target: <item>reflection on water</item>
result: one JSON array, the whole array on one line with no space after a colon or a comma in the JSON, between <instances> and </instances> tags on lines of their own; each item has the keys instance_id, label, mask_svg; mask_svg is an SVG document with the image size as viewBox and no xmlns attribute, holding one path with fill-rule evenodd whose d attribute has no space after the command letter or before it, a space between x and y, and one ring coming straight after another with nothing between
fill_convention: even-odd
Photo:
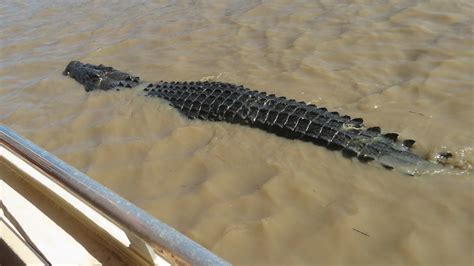
<instances>
[{"instance_id":1,"label":"reflection on water","mask_svg":"<svg viewBox=\"0 0 474 266\"><path fill-rule=\"evenodd\" d=\"M235 1L159 3L132 1L28 1L0 4L0 122L14 129L225 258L237 264L423 264L427 265L468 264L472 261L473 174L471 169L474 162L473 115L473 5L468 1L354 1ZM450 162L465 172L460 175L445 174L415 178L345 159L339 153L306 143L284 139L253 129L235 125L186 120L162 100L141 98L135 91L85 93L80 85L61 75L64 66L72 59L109 65L139 75L145 80L195 80L210 77L321 105L344 114L363 117L367 123L417 140L416 151L429 157L442 150L455 154Z\"/></svg>"}]
</instances>

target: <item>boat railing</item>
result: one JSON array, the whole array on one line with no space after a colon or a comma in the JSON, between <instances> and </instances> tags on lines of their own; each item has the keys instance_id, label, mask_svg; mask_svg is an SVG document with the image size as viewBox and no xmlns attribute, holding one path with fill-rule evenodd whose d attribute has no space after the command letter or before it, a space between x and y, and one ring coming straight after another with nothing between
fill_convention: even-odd
<instances>
[{"instance_id":1,"label":"boat railing","mask_svg":"<svg viewBox=\"0 0 474 266\"><path fill-rule=\"evenodd\" d=\"M163 258L167 263L178 265L230 265L227 262L181 233L97 182L88 176L18 134L8 127L0 125L0 158L5 159L32 178L32 181L50 190L54 190L56 194L62 195L59 191L64 190L79 202L74 203L74 199L62 198L76 208L80 208L81 213L88 219L105 227L110 224L108 232L124 244L139 250L148 263L155 264L160 261L157 257Z\"/></svg>"}]
</instances>

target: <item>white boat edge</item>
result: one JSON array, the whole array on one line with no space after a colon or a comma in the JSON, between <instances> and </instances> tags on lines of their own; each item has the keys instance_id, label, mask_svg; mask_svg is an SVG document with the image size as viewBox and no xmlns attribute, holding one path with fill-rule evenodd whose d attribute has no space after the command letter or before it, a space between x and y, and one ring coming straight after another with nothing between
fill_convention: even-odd
<instances>
[{"instance_id":1,"label":"white boat edge","mask_svg":"<svg viewBox=\"0 0 474 266\"><path fill-rule=\"evenodd\" d=\"M177 231L100 184L71 166L24 138L5 126L0 125L0 169L0 211L0 237L25 264L52 264L99 265L104 263L88 251L92 247L82 247L84 241L77 241L74 235L63 229L57 221L48 216L59 208L91 232L100 236L100 243L110 245L100 252L95 251L95 254L116 253L117 257L129 264L168 265L230 265L229 263ZM31 195L21 194L28 188L51 200L46 206L38 207L38 203L31 200ZM119 261L107 261L113 265Z\"/></svg>"}]
</instances>

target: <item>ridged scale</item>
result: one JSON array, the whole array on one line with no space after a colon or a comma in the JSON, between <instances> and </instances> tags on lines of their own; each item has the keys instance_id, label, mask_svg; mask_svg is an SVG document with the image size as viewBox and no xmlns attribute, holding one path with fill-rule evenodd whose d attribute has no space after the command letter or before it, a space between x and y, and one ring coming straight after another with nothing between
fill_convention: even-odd
<instances>
[{"instance_id":1,"label":"ridged scale","mask_svg":"<svg viewBox=\"0 0 474 266\"><path fill-rule=\"evenodd\" d=\"M147 96L158 97L169 101L171 105L179 110L190 119L199 119L213 121L223 121L250 125L281 136L309 141L335 149L343 149L347 156L357 156L363 160L372 160L389 152L404 151L403 149L390 147L394 141L381 135L378 130L366 130L361 119L352 119L348 116L342 116L335 112L330 112L323 108L319 108L314 105L287 99L283 97L277 97L272 94L268 95L264 92L254 91L244 87L226 83L216 82L162 82L151 84L145 89Z\"/></svg>"}]
</instances>

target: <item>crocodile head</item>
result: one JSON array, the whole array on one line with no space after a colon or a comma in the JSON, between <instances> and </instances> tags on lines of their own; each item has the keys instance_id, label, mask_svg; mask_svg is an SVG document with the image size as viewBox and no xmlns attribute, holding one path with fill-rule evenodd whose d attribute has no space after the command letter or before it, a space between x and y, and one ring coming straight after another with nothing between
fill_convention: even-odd
<instances>
[{"instance_id":1,"label":"crocodile head","mask_svg":"<svg viewBox=\"0 0 474 266\"><path fill-rule=\"evenodd\" d=\"M111 67L108 67L101 65L84 64L78 61L71 61L67 66L63 72L63 74L70 77L74 79L84 86L86 91L99 90L109 90L118 87L122 87L131 88L137 86L139 82L139 77L136 77L124 72L119 71Z\"/></svg>"}]
</instances>

